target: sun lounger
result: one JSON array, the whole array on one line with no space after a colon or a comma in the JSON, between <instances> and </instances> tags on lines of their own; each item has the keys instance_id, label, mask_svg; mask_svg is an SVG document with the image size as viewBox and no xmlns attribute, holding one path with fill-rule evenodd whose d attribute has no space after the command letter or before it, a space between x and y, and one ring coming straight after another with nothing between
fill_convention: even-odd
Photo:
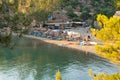
<instances>
[{"instance_id":1,"label":"sun lounger","mask_svg":"<svg viewBox=\"0 0 120 80\"><path fill-rule=\"evenodd\" d=\"M44 34L40 36L43 38L47 38L48 37Z\"/></svg>"},{"instance_id":2,"label":"sun lounger","mask_svg":"<svg viewBox=\"0 0 120 80\"><path fill-rule=\"evenodd\" d=\"M97 45L97 42L89 42L90 45Z\"/></svg>"},{"instance_id":3,"label":"sun lounger","mask_svg":"<svg viewBox=\"0 0 120 80\"><path fill-rule=\"evenodd\" d=\"M81 46L83 46L87 44L85 43L87 42L83 41L78 44Z\"/></svg>"},{"instance_id":4,"label":"sun lounger","mask_svg":"<svg viewBox=\"0 0 120 80\"><path fill-rule=\"evenodd\" d=\"M47 36L47 38L53 38L51 36Z\"/></svg>"}]
</instances>

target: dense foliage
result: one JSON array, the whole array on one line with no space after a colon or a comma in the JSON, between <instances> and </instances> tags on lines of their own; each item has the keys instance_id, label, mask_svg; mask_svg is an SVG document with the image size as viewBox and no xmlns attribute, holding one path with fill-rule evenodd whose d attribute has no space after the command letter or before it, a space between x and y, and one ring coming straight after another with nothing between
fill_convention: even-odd
<instances>
[{"instance_id":1,"label":"dense foliage","mask_svg":"<svg viewBox=\"0 0 120 80\"><path fill-rule=\"evenodd\" d=\"M104 57L109 59L113 62L115 62L120 63L120 17L116 17L114 16L109 18L104 15L99 14L97 17L97 22L98 20L99 26L102 28L99 30L92 30L93 34L97 36L95 37L99 40L102 40L104 44L104 45L101 46L101 45L96 46L97 52Z\"/></svg>"},{"instance_id":2,"label":"dense foliage","mask_svg":"<svg viewBox=\"0 0 120 80\"><path fill-rule=\"evenodd\" d=\"M59 70L58 70L56 74L56 80L62 80L61 74Z\"/></svg>"},{"instance_id":3,"label":"dense foliage","mask_svg":"<svg viewBox=\"0 0 120 80\"><path fill-rule=\"evenodd\" d=\"M102 13L100 14L104 14L108 16L108 17L112 16L115 12L117 9L118 11L118 6L117 8L116 3L119 1L115 0L62 0L63 2L61 6L62 6L62 8L69 12L69 10L65 8L71 7L69 8L71 8L71 15L72 13L74 15L74 12L72 12L73 11L77 11L81 13L77 16L77 18L81 19L80 20L84 21L89 20L93 20L93 22L96 18L96 15ZM67 15L73 18L76 18L76 17L76 16L75 16Z\"/></svg>"},{"instance_id":4,"label":"dense foliage","mask_svg":"<svg viewBox=\"0 0 120 80\"><path fill-rule=\"evenodd\" d=\"M113 3L116 10L120 10L120 0L112 0L112 4Z\"/></svg>"},{"instance_id":5,"label":"dense foliage","mask_svg":"<svg viewBox=\"0 0 120 80\"><path fill-rule=\"evenodd\" d=\"M97 74L97 75L93 73L91 69L88 71L89 76L92 78L94 79L92 80L120 80L120 73L110 74L105 73L101 73Z\"/></svg>"},{"instance_id":6,"label":"dense foliage","mask_svg":"<svg viewBox=\"0 0 120 80\"><path fill-rule=\"evenodd\" d=\"M120 80L120 73L112 74L112 75L104 73L101 73L96 76L94 76L94 80Z\"/></svg>"},{"instance_id":7,"label":"dense foliage","mask_svg":"<svg viewBox=\"0 0 120 80\"><path fill-rule=\"evenodd\" d=\"M0 0L0 27L1 31L0 36L0 45L6 46L10 45L12 32L17 32L21 33L20 35L27 32L30 26L32 21L34 20L39 21L45 21L43 20L47 19L47 15L58 7L60 3L60 0Z\"/></svg>"}]
</instances>

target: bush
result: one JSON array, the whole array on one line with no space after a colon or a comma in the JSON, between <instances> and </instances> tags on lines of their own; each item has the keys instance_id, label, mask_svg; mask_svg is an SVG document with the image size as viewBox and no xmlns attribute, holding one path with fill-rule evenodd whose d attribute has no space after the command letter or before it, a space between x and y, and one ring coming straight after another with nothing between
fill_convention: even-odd
<instances>
[{"instance_id":1,"label":"bush","mask_svg":"<svg viewBox=\"0 0 120 80\"><path fill-rule=\"evenodd\" d=\"M73 18L78 17L75 13L71 12L67 12L69 13L67 15L70 17L68 18Z\"/></svg>"},{"instance_id":2,"label":"bush","mask_svg":"<svg viewBox=\"0 0 120 80\"><path fill-rule=\"evenodd\" d=\"M58 70L56 74L56 80L62 80L61 74L59 70Z\"/></svg>"},{"instance_id":3,"label":"bush","mask_svg":"<svg viewBox=\"0 0 120 80\"><path fill-rule=\"evenodd\" d=\"M86 12L82 12L81 16L79 17L83 19L84 22L86 20L92 17L91 16L90 14Z\"/></svg>"}]
</instances>

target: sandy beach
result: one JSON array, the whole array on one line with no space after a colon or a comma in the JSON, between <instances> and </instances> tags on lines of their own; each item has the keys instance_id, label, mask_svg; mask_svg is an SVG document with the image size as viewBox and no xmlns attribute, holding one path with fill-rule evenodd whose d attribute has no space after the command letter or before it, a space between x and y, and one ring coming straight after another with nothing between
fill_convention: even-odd
<instances>
[{"instance_id":1,"label":"sandy beach","mask_svg":"<svg viewBox=\"0 0 120 80\"><path fill-rule=\"evenodd\" d=\"M76 41L70 41L60 40L62 41L56 40L52 40L44 38L34 36L30 35L24 35L24 37L26 37L36 39L41 40L47 43L58 45L58 46L70 48L78 50L83 51L87 53L91 53L96 54L94 46L91 45L87 46L88 45L82 46L78 45L78 42Z\"/></svg>"}]
</instances>

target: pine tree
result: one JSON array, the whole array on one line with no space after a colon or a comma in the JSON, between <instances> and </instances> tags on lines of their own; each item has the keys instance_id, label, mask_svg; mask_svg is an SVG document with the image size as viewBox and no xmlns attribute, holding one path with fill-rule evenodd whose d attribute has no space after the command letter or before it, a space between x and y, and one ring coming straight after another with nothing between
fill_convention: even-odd
<instances>
[{"instance_id":1,"label":"pine tree","mask_svg":"<svg viewBox=\"0 0 120 80\"><path fill-rule=\"evenodd\" d=\"M10 32L8 35L4 35L0 33L0 45L4 44L6 45L6 42L7 44L8 45L9 45L8 43L12 42L11 41L11 40L11 38L10 38L12 35L11 33L14 32L18 32L19 30L20 34L20 35L25 32L27 32L31 23L31 21L35 20L34 19L38 20L36 19L40 20L37 18L42 18L40 19L41 21L47 19L47 13L51 12L57 8L56 5L60 6L59 5L60 0L46 0L48 1L44 0L0 0L0 28L4 28L4 27L8 28L8 27L10 28ZM8 37L9 37L10 40L5 40L7 36ZM7 33L8 33L8 31L4 31ZM23 31L23 27L25 28ZM7 41L8 41L7 43L6 41ZM44 18L46 19L43 19Z\"/></svg>"}]
</instances>

